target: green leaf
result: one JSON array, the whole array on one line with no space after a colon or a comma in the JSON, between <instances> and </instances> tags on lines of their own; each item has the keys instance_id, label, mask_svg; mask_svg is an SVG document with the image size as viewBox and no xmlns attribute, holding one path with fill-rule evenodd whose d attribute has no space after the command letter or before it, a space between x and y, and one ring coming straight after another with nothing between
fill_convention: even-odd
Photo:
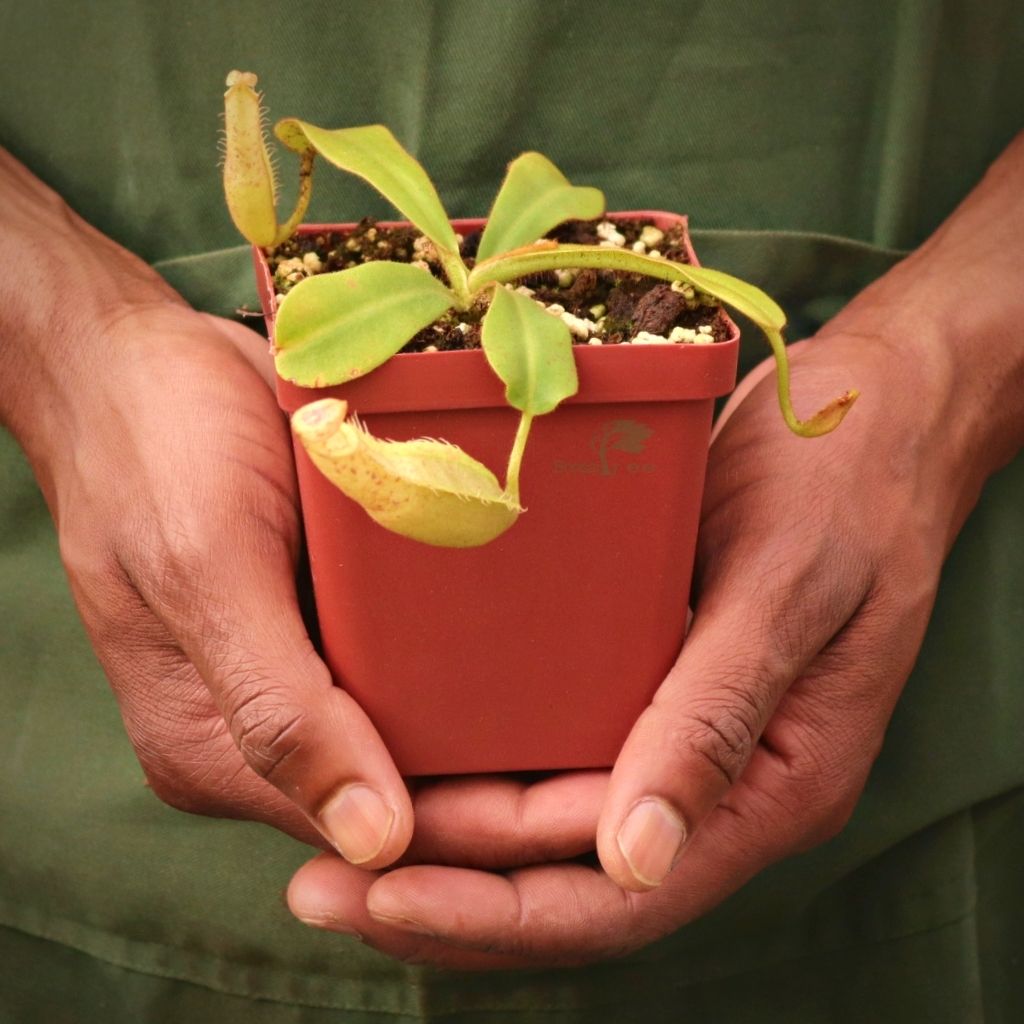
<instances>
[{"instance_id":1,"label":"green leaf","mask_svg":"<svg viewBox=\"0 0 1024 1024\"><path fill-rule=\"evenodd\" d=\"M315 387L341 383L363 375L395 355L410 338L453 305L454 295L427 271L409 265L377 260L335 273L316 275L301 281L288 293L278 309L275 326L276 367L282 377L301 385Z\"/></svg>"},{"instance_id":2,"label":"green leaf","mask_svg":"<svg viewBox=\"0 0 1024 1024\"><path fill-rule=\"evenodd\" d=\"M385 441L372 436L358 421L346 420L347 403L334 399L323 399L300 408L292 417L293 429L316 466L345 494L360 504L371 518L394 533L428 544L449 547L475 547L489 542L509 529L523 509L505 493L491 471L459 448L441 441L425 439L402 442Z\"/></svg>"},{"instance_id":3,"label":"green leaf","mask_svg":"<svg viewBox=\"0 0 1024 1024\"><path fill-rule=\"evenodd\" d=\"M482 344L487 361L506 385L506 399L510 405L531 416L549 413L564 399L577 392L578 384L570 331L565 323L545 310L534 300L498 286L482 324Z\"/></svg>"},{"instance_id":4,"label":"green leaf","mask_svg":"<svg viewBox=\"0 0 1024 1024\"><path fill-rule=\"evenodd\" d=\"M611 247L543 244L510 255L494 257L475 266L469 277L469 286L474 291L491 282L510 282L527 275L564 268L590 268L640 274L660 280L685 282L740 312L760 327L771 347L776 362L778 398L785 422L794 433L806 437L822 436L834 430L852 407L860 392L854 390L844 392L806 421L798 420L792 407L789 379L788 357L782 333L787 318L781 308L759 288L721 271L677 263Z\"/></svg>"},{"instance_id":5,"label":"green leaf","mask_svg":"<svg viewBox=\"0 0 1024 1024\"><path fill-rule=\"evenodd\" d=\"M425 170L383 124L332 130L324 129L297 119L284 119L275 126L276 136L290 148L300 152L304 140L318 151L324 158L338 167L362 178L375 188L424 234L438 246L452 253L458 253L458 243L437 193Z\"/></svg>"},{"instance_id":6,"label":"green leaf","mask_svg":"<svg viewBox=\"0 0 1024 1024\"><path fill-rule=\"evenodd\" d=\"M754 286L722 271L676 263L617 248L573 245L546 245L506 256L498 256L477 264L469 275L470 288L476 291L491 281L508 282L533 273L564 268L592 268L640 274L662 280L688 283L735 309L765 329L781 330L787 321L784 312L766 293Z\"/></svg>"},{"instance_id":7,"label":"green leaf","mask_svg":"<svg viewBox=\"0 0 1024 1024\"><path fill-rule=\"evenodd\" d=\"M605 211L605 198L597 188L573 186L554 164L540 153L530 152L521 155L510 164L504 181L492 206L478 250L478 259L482 260L534 242L559 224L571 219L594 219Z\"/></svg>"}]
</instances>

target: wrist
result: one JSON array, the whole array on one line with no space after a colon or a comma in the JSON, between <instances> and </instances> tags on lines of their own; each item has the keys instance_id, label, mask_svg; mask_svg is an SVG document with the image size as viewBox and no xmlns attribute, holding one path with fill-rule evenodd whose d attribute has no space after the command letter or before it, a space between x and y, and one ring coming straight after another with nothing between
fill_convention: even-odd
<instances>
[{"instance_id":1,"label":"wrist","mask_svg":"<svg viewBox=\"0 0 1024 1024\"><path fill-rule=\"evenodd\" d=\"M965 472L981 476L979 484L1011 461L1024 445L1024 290L1020 289L1016 264L1009 252L997 261L980 261L976 254L951 246L927 246L910 257L899 267L906 282L903 300L908 335L913 335L912 354L921 361L944 362L952 395L947 425L950 440L961 454Z\"/></svg>"},{"instance_id":2,"label":"wrist","mask_svg":"<svg viewBox=\"0 0 1024 1024\"><path fill-rule=\"evenodd\" d=\"M25 450L46 491L53 450L75 435L71 409L93 391L117 354L107 340L113 326L132 316L137 309L183 302L150 267L84 222L51 191L0 149L0 204L4 242L0 255L0 423L7 427Z\"/></svg>"},{"instance_id":3,"label":"wrist","mask_svg":"<svg viewBox=\"0 0 1024 1024\"><path fill-rule=\"evenodd\" d=\"M988 171L979 184L925 244L858 296L822 333L848 333L883 347L889 360L905 366L906 372L884 387L891 400L916 403L910 410L947 454L965 488L976 496L987 477L1011 461L1024 445L1024 290L1020 286L1020 266L1024 259L1024 204L1020 199L1024 177L1024 136L1022 132Z\"/></svg>"}]
</instances>

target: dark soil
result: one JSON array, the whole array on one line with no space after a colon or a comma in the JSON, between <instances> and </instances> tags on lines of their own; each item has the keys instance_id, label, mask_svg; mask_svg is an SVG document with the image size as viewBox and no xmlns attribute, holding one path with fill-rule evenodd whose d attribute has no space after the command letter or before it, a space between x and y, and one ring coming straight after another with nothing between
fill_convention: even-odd
<instances>
[{"instance_id":1,"label":"dark soil","mask_svg":"<svg viewBox=\"0 0 1024 1024\"><path fill-rule=\"evenodd\" d=\"M667 337L676 326L699 332L700 340L723 341L730 329L716 301L691 290L675 290L669 284L638 275L584 269L577 272L547 272L522 278L516 285L530 289L535 299L547 306L558 304L566 313L598 326L588 333L592 344L619 344L631 342L641 332ZM431 243L412 228L386 228L367 217L348 235L334 232L293 236L268 256L279 296L310 274L341 270L374 260L421 261L438 279L445 279ZM474 348L480 346L480 325L486 305L463 312L451 311L412 338L401 351L410 352ZM641 235L654 243L647 247L676 262L688 262L682 227L675 226L658 237L652 234L653 225L643 221L622 219L614 222L628 249L641 241ZM562 243L599 245L598 221L568 221L546 236ZM473 232L461 240L461 253L468 266L472 267L481 232ZM574 342L587 343L588 338L574 333Z\"/></svg>"}]
</instances>

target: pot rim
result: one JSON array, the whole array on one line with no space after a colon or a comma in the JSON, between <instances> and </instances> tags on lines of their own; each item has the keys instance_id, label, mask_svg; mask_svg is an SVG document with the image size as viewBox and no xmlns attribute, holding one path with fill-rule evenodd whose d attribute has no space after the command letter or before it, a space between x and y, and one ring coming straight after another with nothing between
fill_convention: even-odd
<instances>
[{"instance_id":1,"label":"pot rim","mask_svg":"<svg viewBox=\"0 0 1024 1024\"><path fill-rule=\"evenodd\" d=\"M277 377L277 398L282 409L290 413L318 398L331 397L346 399L359 414L477 408L507 408L503 386L479 349L424 353L399 353L360 379L329 387L306 388ZM574 346L580 390L562 404L619 402L701 400L728 394L735 386L740 334L734 322L726 315L731 328L729 339L712 345ZM252 247L257 284L269 338L273 338L275 306L272 275L263 249ZM692 264L700 267L689 236L687 216L663 211L637 210L608 212L608 220L632 218L649 220L661 229L681 223L686 231L685 245ZM312 223L299 226L297 234L353 230L356 222L332 224ZM480 229L487 218L456 218L450 222L459 233ZM380 220L383 227L408 226L407 220Z\"/></svg>"}]
</instances>

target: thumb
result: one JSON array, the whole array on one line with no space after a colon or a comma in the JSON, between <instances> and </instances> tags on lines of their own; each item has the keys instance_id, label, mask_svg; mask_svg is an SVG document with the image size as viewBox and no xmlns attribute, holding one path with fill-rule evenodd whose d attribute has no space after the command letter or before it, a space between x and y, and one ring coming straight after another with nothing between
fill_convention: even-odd
<instances>
[{"instance_id":1,"label":"thumb","mask_svg":"<svg viewBox=\"0 0 1024 1024\"><path fill-rule=\"evenodd\" d=\"M820 600L810 603L805 573L776 583L772 594L750 586L752 567L749 562L742 581L716 580L697 606L692 631L676 663L631 732L614 767L598 827L597 850L604 869L615 882L627 890L645 891L660 885L683 852L694 833L742 774L781 696L851 614ZM756 589L759 600L747 595Z\"/></svg>"},{"instance_id":2,"label":"thumb","mask_svg":"<svg viewBox=\"0 0 1024 1024\"><path fill-rule=\"evenodd\" d=\"M206 517L201 526L187 532L188 542L177 540L171 553L164 552L155 573L150 559L144 573L130 573L137 588L201 675L248 766L292 800L347 861L368 868L386 867L403 853L412 836L413 814L409 794L377 731L360 707L332 681L328 669L315 652L301 619L294 581L293 543L272 529L234 529L217 534Z\"/></svg>"}]
</instances>

